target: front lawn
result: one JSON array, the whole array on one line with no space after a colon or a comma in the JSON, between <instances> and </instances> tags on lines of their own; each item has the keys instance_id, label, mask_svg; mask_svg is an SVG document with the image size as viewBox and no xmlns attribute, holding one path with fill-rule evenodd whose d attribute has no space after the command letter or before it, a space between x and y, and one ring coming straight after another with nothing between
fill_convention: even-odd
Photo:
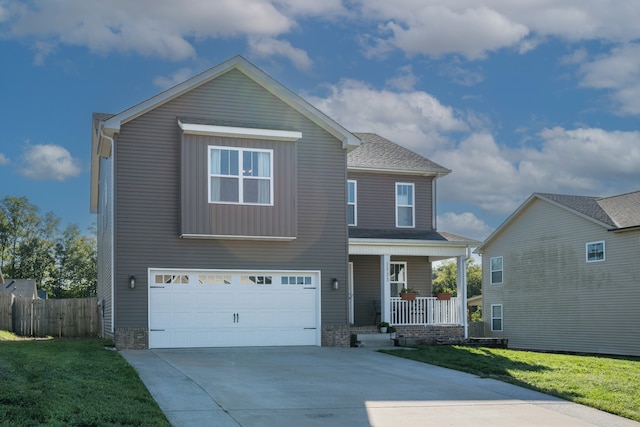
<instances>
[{"instance_id":1,"label":"front lawn","mask_svg":"<svg viewBox=\"0 0 640 427\"><path fill-rule=\"evenodd\" d=\"M168 422L133 368L115 351L105 349L112 342L98 339L54 340L20 340L5 332L0 334L0 425L15 426L53 425L58 426L169 426Z\"/></svg>"},{"instance_id":2,"label":"front lawn","mask_svg":"<svg viewBox=\"0 0 640 427\"><path fill-rule=\"evenodd\" d=\"M428 346L413 350L383 350L385 353L470 373L483 377L493 378L539 391L625 417L640 422L640 358L608 356L555 354L490 348L480 348L457 346Z\"/></svg>"}]
</instances>

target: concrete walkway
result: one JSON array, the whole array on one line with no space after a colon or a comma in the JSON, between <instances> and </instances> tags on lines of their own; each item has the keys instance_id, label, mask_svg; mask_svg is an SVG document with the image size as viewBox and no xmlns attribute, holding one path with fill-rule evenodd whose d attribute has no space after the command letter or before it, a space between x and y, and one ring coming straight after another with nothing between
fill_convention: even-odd
<instances>
[{"instance_id":1,"label":"concrete walkway","mask_svg":"<svg viewBox=\"0 0 640 427\"><path fill-rule=\"evenodd\" d=\"M173 426L394 426L450 426L473 425L499 427L526 426L571 427L575 426L638 427L639 423L502 382L395 357L366 349L317 347L271 347L263 348L176 349L160 350L126 350L120 352L136 370Z\"/></svg>"}]
</instances>

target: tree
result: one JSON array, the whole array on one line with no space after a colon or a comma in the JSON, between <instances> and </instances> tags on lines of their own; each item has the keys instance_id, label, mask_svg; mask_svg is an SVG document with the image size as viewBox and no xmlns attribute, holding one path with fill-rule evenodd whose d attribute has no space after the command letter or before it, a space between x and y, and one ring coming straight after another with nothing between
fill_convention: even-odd
<instances>
[{"instance_id":1,"label":"tree","mask_svg":"<svg viewBox=\"0 0 640 427\"><path fill-rule=\"evenodd\" d=\"M20 270L20 250L19 245L24 241L32 237L39 221L37 206L30 203L26 197L17 198L6 196L0 203L0 224L0 243L2 246L0 252L2 256L0 260L0 266L7 277L25 277Z\"/></svg>"},{"instance_id":2,"label":"tree","mask_svg":"<svg viewBox=\"0 0 640 427\"><path fill-rule=\"evenodd\" d=\"M442 264L435 269L433 273L433 292L438 293L443 292L457 294L457 263L453 259ZM480 295L482 290L482 275L481 266L476 264L473 258L469 258L466 262L467 282L467 297L471 297L476 295Z\"/></svg>"},{"instance_id":3,"label":"tree","mask_svg":"<svg viewBox=\"0 0 640 427\"><path fill-rule=\"evenodd\" d=\"M55 247L56 259L58 267L58 277L51 290L56 297L88 297L96 294L97 278L97 243L95 237L83 236L76 224L67 227Z\"/></svg>"},{"instance_id":4,"label":"tree","mask_svg":"<svg viewBox=\"0 0 640 427\"><path fill-rule=\"evenodd\" d=\"M60 219L50 212L42 216L38 215L39 208L28 201L26 197L17 198L8 196L0 200L0 266L5 277L12 278L34 279L39 287L48 291L51 297L83 297L95 294L97 281L97 245L94 228L90 236L82 235L77 225L73 224L60 233Z\"/></svg>"}]
</instances>

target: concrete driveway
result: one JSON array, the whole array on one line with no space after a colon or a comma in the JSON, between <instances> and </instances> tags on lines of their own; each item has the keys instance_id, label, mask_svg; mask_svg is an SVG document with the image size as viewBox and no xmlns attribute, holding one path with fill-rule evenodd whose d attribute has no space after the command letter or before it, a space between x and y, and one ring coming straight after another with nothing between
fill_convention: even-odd
<instances>
[{"instance_id":1,"label":"concrete driveway","mask_svg":"<svg viewBox=\"0 0 640 427\"><path fill-rule=\"evenodd\" d=\"M162 350L126 350L120 352L136 370L156 401L174 426L458 426L462 425L519 426L639 426L639 423L505 383L399 358L362 348L296 347L270 347L263 348L174 349Z\"/></svg>"}]
</instances>

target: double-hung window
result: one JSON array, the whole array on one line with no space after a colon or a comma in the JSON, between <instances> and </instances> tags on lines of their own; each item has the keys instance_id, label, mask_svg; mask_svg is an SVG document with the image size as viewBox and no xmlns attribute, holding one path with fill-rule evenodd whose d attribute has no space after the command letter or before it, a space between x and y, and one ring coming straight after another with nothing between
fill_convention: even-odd
<instances>
[{"instance_id":1,"label":"double-hung window","mask_svg":"<svg viewBox=\"0 0 640 427\"><path fill-rule=\"evenodd\" d=\"M414 183L396 183L396 226L410 228L415 227L415 213L414 190Z\"/></svg>"},{"instance_id":2,"label":"double-hung window","mask_svg":"<svg viewBox=\"0 0 640 427\"><path fill-rule=\"evenodd\" d=\"M586 244L586 261L590 262L605 261L605 241L599 241L597 242L591 242Z\"/></svg>"},{"instance_id":3,"label":"double-hung window","mask_svg":"<svg viewBox=\"0 0 640 427\"><path fill-rule=\"evenodd\" d=\"M503 257L501 256L499 257L494 257L490 258L490 284L503 284Z\"/></svg>"},{"instance_id":4,"label":"double-hung window","mask_svg":"<svg viewBox=\"0 0 640 427\"><path fill-rule=\"evenodd\" d=\"M399 296L400 290L407 287L407 279L406 270L407 266L406 262L390 262L390 296L395 297Z\"/></svg>"},{"instance_id":5,"label":"double-hung window","mask_svg":"<svg viewBox=\"0 0 640 427\"><path fill-rule=\"evenodd\" d=\"M491 304L491 331L499 332L503 331L503 304Z\"/></svg>"},{"instance_id":6,"label":"double-hung window","mask_svg":"<svg viewBox=\"0 0 640 427\"><path fill-rule=\"evenodd\" d=\"M264 205L273 205L273 150L210 146L209 151L209 203Z\"/></svg>"},{"instance_id":7,"label":"double-hung window","mask_svg":"<svg viewBox=\"0 0 640 427\"><path fill-rule=\"evenodd\" d=\"M357 226L357 181L353 180L347 180L347 200L348 222L349 226Z\"/></svg>"}]
</instances>

